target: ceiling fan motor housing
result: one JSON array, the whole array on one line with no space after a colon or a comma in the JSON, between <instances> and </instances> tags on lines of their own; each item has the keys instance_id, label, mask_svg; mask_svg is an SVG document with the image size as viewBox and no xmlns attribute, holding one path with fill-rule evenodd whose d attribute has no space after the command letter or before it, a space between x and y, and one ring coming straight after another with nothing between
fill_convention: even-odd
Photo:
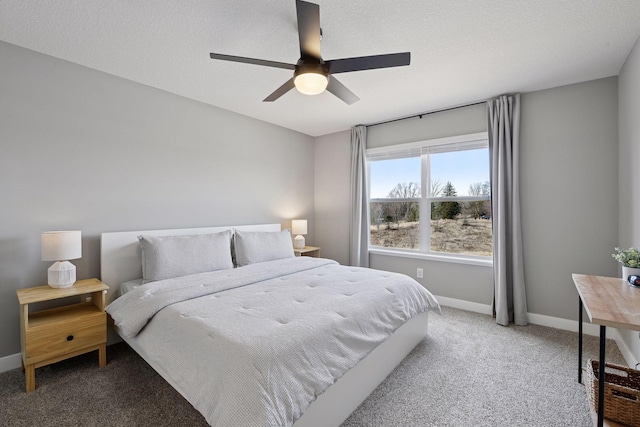
<instances>
[{"instance_id":1,"label":"ceiling fan motor housing","mask_svg":"<svg viewBox=\"0 0 640 427\"><path fill-rule=\"evenodd\" d=\"M328 87L329 75L328 68L322 59L309 56L303 56L298 61L295 67L293 81L295 86L299 92L308 95L316 95L323 92Z\"/></svg>"},{"instance_id":2,"label":"ceiling fan motor housing","mask_svg":"<svg viewBox=\"0 0 640 427\"><path fill-rule=\"evenodd\" d=\"M327 67L322 59L306 56L308 57L302 57L297 61L294 73L294 78L301 74L311 73L323 75L328 78L329 72Z\"/></svg>"}]
</instances>

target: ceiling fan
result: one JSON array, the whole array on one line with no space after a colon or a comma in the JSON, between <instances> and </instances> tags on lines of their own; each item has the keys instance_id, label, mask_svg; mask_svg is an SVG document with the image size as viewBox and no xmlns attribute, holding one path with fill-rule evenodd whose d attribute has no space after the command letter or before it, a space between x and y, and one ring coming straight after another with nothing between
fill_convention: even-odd
<instances>
[{"instance_id":1,"label":"ceiling fan","mask_svg":"<svg viewBox=\"0 0 640 427\"><path fill-rule=\"evenodd\" d=\"M326 89L346 103L350 105L359 100L357 96L336 79L333 75L348 72L410 65L410 52L368 56L324 61L320 53L320 41L322 35L319 18L319 5L301 0L296 0L296 4L300 51L301 58L293 64L213 53L209 53L212 59L216 59L286 69L294 71L294 76L263 100L265 102L275 101L294 87L303 94L314 95L321 93Z\"/></svg>"}]
</instances>

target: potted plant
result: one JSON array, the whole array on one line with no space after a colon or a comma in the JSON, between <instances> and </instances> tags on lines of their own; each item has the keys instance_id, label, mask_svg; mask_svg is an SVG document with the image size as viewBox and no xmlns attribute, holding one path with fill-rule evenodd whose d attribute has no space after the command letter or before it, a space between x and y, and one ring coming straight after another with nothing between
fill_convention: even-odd
<instances>
[{"instance_id":1,"label":"potted plant","mask_svg":"<svg viewBox=\"0 0 640 427\"><path fill-rule=\"evenodd\" d=\"M617 247L615 249L616 253L612 254L612 257L617 261L622 264L622 277L624 280L628 280L628 277L632 275L640 276L640 252L637 248L621 249Z\"/></svg>"}]
</instances>

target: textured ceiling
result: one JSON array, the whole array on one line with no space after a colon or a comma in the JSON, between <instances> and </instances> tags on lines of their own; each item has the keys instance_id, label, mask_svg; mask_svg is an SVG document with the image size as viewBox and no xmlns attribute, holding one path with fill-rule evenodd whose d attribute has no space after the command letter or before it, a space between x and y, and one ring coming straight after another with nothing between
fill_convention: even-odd
<instances>
[{"instance_id":1,"label":"textured ceiling","mask_svg":"<svg viewBox=\"0 0 640 427\"><path fill-rule=\"evenodd\" d=\"M381 121L479 100L509 92L524 92L616 75L640 34L640 0L350 0L317 0L324 37L322 41L322 58L327 59L411 51L411 66L340 74L339 80L361 99L350 107L329 93L308 97L293 90L272 104L261 100L291 77L291 71L209 59L210 52L295 63L299 54L294 0L125 1L103 0L0 0L0 40L308 134L317 136L344 130L357 124Z\"/></svg>"}]
</instances>

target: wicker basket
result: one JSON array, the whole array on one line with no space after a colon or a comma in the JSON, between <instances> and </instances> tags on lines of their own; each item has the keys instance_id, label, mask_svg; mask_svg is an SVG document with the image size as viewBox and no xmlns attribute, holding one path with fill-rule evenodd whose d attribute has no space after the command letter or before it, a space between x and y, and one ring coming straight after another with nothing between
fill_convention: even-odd
<instances>
[{"instance_id":1,"label":"wicker basket","mask_svg":"<svg viewBox=\"0 0 640 427\"><path fill-rule=\"evenodd\" d=\"M613 421L630 426L640 426L640 371L617 365L606 363L605 376L605 394L604 417ZM587 361L587 378L586 389L588 398L593 407L597 412L598 404L598 382L599 363L596 359Z\"/></svg>"}]
</instances>

